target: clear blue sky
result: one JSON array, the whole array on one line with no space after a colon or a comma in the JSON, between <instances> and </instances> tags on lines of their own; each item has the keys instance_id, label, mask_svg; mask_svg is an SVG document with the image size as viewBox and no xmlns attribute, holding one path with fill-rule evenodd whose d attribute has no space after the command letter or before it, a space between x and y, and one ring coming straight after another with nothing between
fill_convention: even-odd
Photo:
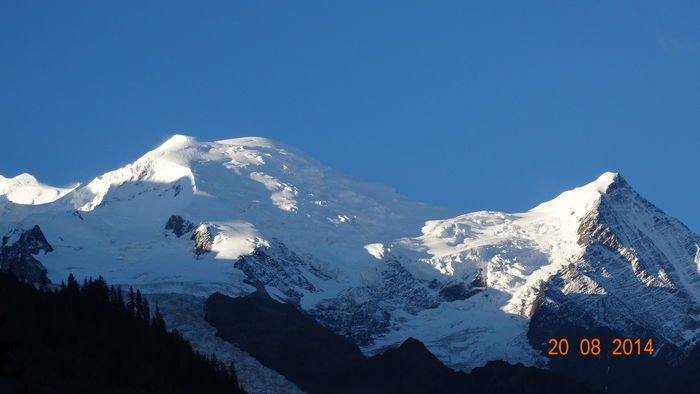
<instances>
[{"instance_id":1,"label":"clear blue sky","mask_svg":"<svg viewBox=\"0 0 700 394\"><path fill-rule=\"evenodd\" d=\"M259 1L189 2L3 1L0 6L0 174L11 176L28 171L44 182L59 185L86 180L131 161L172 134L181 133L209 140L251 135L264 136L296 146L339 171L393 186L408 197L465 211L484 210L523 211L565 190L592 180L605 170L619 171L650 201L700 232L700 22L700 1L571 1L397 2Z\"/></svg>"}]
</instances>

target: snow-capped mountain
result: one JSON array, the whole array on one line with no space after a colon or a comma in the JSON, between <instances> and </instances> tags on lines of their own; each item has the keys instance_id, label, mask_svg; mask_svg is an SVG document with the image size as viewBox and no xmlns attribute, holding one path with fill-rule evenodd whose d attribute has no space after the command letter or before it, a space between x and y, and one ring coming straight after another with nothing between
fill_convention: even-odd
<instances>
[{"instance_id":1,"label":"snow-capped mountain","mask_svg":"<svg viewBox=\"0 0 700 394\"><path fill-rule=\"evenodd\" d=\"M38 182L32 175L24 173L12 178L6 178L0 175L0 196L4 197L11 202L18 204L27 204L31 205L48 203L57 200L76 188L79 184L66 188L61 188L49 186Z\"/></svg>"},{"instance_id":2,"label":"snow-capped mountain","mask_svg":"<svg viewBox=\"0 0 700 394\"><path fill-rule=\"evenodd\" d=\"M547 361L533 345L529 330L547 330L564 321L585 328L608 327L631 337L654 336L660 356L679 359L700 339L700 237L644 200L618 174L606 173L590 184L567 192L524 213L479 212L464 214L410 200L387 187L338 174L294 148L262 138L243 138L212 142L177 135L131 164L100 176L87 183L64 189L39 184L33 177L0 178L0 233L3 237L0 259L4 268L14 261L34 259L47 269L49 280L60 281L70 273L80 277L101 275L111 283L135 286L157 298L169 293L187 297L188 305L217 291L234 297L260 290L295 305L326 326L352 339L368 354L403 342L408 336L419 339L446 364L466 371L495 358L545 367ZM209 346L213 334L190 330L184 329L195 344ZM553 319L533 328L532 316L545 313ZM174 306L167 311L171 322L185 321Z\"/></svg>"},{"instance_id":3,"label":"snow-capped mountain","mask_svg":"<svg viewBox=\"0 0 700 394\"><path fill-rule=\"evenodd\" d=\"M424 340L438 356L452 365L466 369L482 363L495 352L507 360L538 364L538 356L530 352L524 333L532 328L551 333L566 322L587 329L607 327L631 338L654 338L657 344L667 347L660 354L672 362L693 346L700 337L699 294L700 238L681 223L663 213L635 192L619 174L605 173L592 183L567 192L524 213L477 212L445 220L430 221L422 228L422 236L397 240L392 246L395 253L410 257L411 264L407 264L414 277L439 280L449 278L479 292L466 293L463 299L418 312L419 319L405 315L406 322L397 319L387 335L392 338L387 343L408 335ZM534 328L529 320L535 313L545 311L548 319ZM447 336L444 327L451 327Z\"/></svg>"},{"instance_id":4,"label":"snow-capped mountain","mask_svg":"<svg viewBox=\"0 0 700 394\"><path fill-rule=\"evenodd\" d=\"M390 188L338 174L295 149L260 138L247 138L205 143L178 134L159 147L123 168L102 175L47 204L31 206L3 203L3 233L15 228L18 221L24 229L38 223L56 251L43 260L52 279L59 280L71 272L79 276L99 274L116 283L129 283L171 291L198 292L194 288L201 287L201 294L210 294L214 285L228 293L246 290L249 286L242 283L243 273L230 263L257 250L283 244L314 266L327 265L323 269L343 271L343 281L357 280L375 260L363 247L371 242L387 241L405 234L405 228L417 233L424 220L453 215L451 211L408 200ZM170 219L189 228L186 235L165 228ZM191 234L201 235L203 250L195 250Z\"/></svg>"}]
</instances>

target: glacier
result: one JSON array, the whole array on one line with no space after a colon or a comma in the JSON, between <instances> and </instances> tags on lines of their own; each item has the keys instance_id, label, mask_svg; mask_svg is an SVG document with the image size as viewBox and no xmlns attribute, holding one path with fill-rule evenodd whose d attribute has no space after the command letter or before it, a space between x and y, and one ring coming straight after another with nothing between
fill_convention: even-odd
<instances>
[{"instance_id":1,"label":"glacier","mask_svg":"<svg viewBox=\"0 0 700 394\"><path fill-rule=\"evenodd\" d=\"M244 359L235 349L217 344L205 321L194 323L190 317L208 295L217 292L235 297L263 290L280 301L292 303L326 326L352 339L369 355L404 342L409 336L420 340L447 365L467 371L496 358L545 368L548 362L529 337L534 315L545 313L588 329L602 325L628 335L653 335L659 342L660 356L680 360L700 339L700 238L680 222L662 212L638 194L618 173L606 172L587 185L566 192L523 213L481 211L466 214L410 200L391 188L337 173L293 147L256 136L208 142L178 134L129 165L68 188L53 188L26 174L13 178L0 178L0 234L9 248L23 232L38 226L53 250L36 257L47 270L50 281L59 282L71 273L79 278L103 276L110 283L136 287L167 307L166 319L201 349L220 352L223 359ZM283 388L284 379L269 371L268 376ZM536 329L545 330L557 324L554 318Z\"/></svg>"}]
</instances>

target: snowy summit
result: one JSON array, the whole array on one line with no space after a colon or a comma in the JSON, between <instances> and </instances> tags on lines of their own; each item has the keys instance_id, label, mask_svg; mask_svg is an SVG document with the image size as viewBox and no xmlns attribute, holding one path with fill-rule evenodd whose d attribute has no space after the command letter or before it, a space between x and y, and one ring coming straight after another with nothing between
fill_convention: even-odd
<instances>
[{"instance_id":1,"label":"snowy summit","mask_svg":"<svg viewBox=\"0 0 700 394\"><path fill-rule=\"evenodd\" d=\"M545 331L565 322L585 327L606 326L631 336L651 332L672 351L667 357L682 357L700 338L700 257L700 237L644 199L617 173L605 173L587 185L570 190L523 213L477 212L464 214L407 199L391 188L340 174L292 147L263 138L252 137L206 142L177 134L130 164L68 189L44 185L28 174L0 179L0 228L4 248L32 239L39 247L29 248L34 272L46 268L50 281L62 281L70 272L78 277L103 276L111 283L134 286L151 295L180 294L199 300L217 291L234 297L261 290L281 301L291 303L334 331L348 337L370 354L413 337L423 342L442 362L465 371L494 359L544 366L547 362L533 343L533 330ZM201 332L190 339L203 347L207 340Z\"/></svg>"}]
</instances>

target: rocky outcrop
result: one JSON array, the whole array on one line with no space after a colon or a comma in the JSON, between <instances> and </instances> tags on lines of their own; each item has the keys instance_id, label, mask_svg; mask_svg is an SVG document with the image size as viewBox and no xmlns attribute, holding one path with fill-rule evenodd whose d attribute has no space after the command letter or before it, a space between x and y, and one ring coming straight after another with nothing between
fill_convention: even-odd
<instances>
[{"instance_id":1,"label":"rocky outcrop","mask_svg":"<svg viewBox=\"0 0 700 394\"><path fill-rule=\"evenodd\" d=\"M43 251L45 255L53 250L52 246L49 244L39 226L35 225L32 229L26 230L16 229L2 237L2 243L0 247L0 269L13 272L16 276L25 281L32 283L44 285L48 283L47 272L46 268L34 256Z\"/></svg>"},{"instance_id":2,"label":"rocky outcrop","mask_svg":"<svg viewBox=\"0 0 700 394\"><path fill-rule=\"evenodd\" d=\"M298 304L303 296L304 292L313 293L318 291L312 282L322 280L328 280L330 277L298 256L277 239L272 239L268 247L259 247L250 255L242 257L235 262L234 266L246 274L248 283L260 291L266 292L266 286L279 290L287 301Z\"/></svg>"},{"instance_id":3,"label":"rocky outcrop","mask_svg":"<svg viewBox=\"0 0 700 394\"><path fill-rule=\"evenodd\" d=\"M468 284L465 282L461 282L445 285L440 289L439 294L442 300L449 302L466 299L478 293L487 287L487 283L483 269L479 269L472 280Z\"/></svg>"},{"instance_id":4,"label":"rocky outcrop","mask_svg":"<svg viewBox=\"0 0 700 394\"><path fill-rule=\"evenodd\" d=\"M680 366L696 344L697 334L700 330L700 280L694 260L700 238L678 221L668 216L635 192L622 177L617 176L594 207L580 220L578 244L584 248L581 256L550 278L529 324L528 338L532 346L546 356L549 338L567 338L576 349L581 338L599 338L604 348L601 358L572 357L550 357L549 367L590 384L594 388L611 392L662 392L667 388L649 384L656 381L666 381L670 366ZM653 339L654 357L610 357L613 338ZM638 376L646 376L642 382Z\"/></svg>"},{"instance_id":5,"label":"rocky outcrop","mask_svg":"<svg viewBox=\"0 0 700 394\"><path fill-rule=\"evenodd\" d=\"M370 345L378 335L387 332L391 322L392 314L398 311L404 311L410 314L416 314L423 310L437 307L441 301L439 290L433 283L420 280L413 276L402 264L398 257L391 255L386 255L378 272L379 277L377 283L371 283L365 286L353 288L335 298L321 301L309 312L319 321L336 332L351 339L360 346Z\"/></svg>"},{"instance_id":6,"label":"rocky outcrop","mask_svg":"<svg viewBox=\"0 0 700 394\"><path fill-rule=\"evenodd\" d=\"M167 230L171 230L178 238L187 233L191 232L195 228L194 224L189 221L178 215L172 215L166 223L165 228Z\"/></svg>"},{"instance_id":7,"label":"rocky outcrop","mask_svg":"<svg viewBox=\"0 0 700 394\"><path fill-rule=\"evenodd\" d=\"M213 237L208 227L204 224L200 224L195 230L192 235L190 239L194 241L195 250L195 254L198 258L203 254L212 251Z\"/></svg>"},{"instance_id":8,"label":"rocky outcrop","mask_svg":"<svg viewBox=\"0 0 700 394\"><path fill-rule=\"evenodd\" d=\"M550 280L543 304L544 308L538 312L538 316L548 315L550 331L564 323L586 328L608 327L629 337L653 336L661 351L656 355L671 363L679 363L694 344L688 334L700 331L699 314L700 299L696 289L700 288L700 277L695 269L694 250L700 239L681 223L665 214L635 192L622 177L617 176L595 207L582 219L578 230L579 242L585 249L580 259L562 270ZM675 325L669 325L668 321L676 321Z\"/></svg>"}]
</instances>

